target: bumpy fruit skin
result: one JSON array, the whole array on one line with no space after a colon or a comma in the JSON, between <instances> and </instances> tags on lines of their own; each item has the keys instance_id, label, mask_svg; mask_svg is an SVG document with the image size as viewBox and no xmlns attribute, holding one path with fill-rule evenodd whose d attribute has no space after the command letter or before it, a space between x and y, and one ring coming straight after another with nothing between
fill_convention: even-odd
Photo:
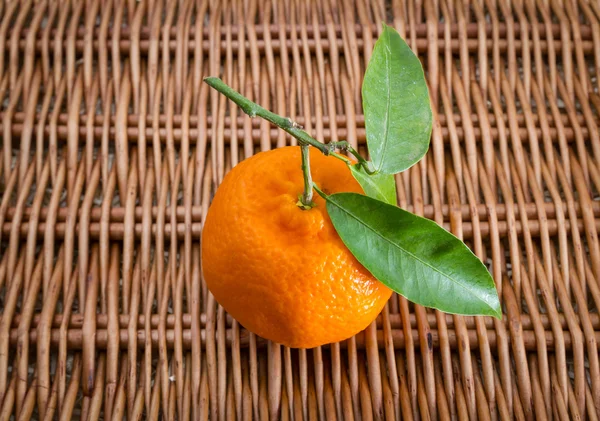
<instances>
[{"instance_id":1,"label":"bumpy fruit skin","mask_svg":"<svg viewBox=\"0 0 600 421\"><path fill-rule=\"evenodd\" d=\"M377 316L391 295L391 290L377 280L359 263L345 246L336 232L327 213L325 200L314 193L315 208L303 211L297 206L298 196L303 190L300 147L284 147L256 155L241 162L228 173L217 191L207 214L202 237L202 267L207 286L221 305L246 328L260 336L294 348L309 348L346 339L366 328ZM355 181L346 165L333 157L326 157L311 147L311 170L314 182L326 193L349 192L363 193L360 185Z\"/></svg>"}]
</instances>

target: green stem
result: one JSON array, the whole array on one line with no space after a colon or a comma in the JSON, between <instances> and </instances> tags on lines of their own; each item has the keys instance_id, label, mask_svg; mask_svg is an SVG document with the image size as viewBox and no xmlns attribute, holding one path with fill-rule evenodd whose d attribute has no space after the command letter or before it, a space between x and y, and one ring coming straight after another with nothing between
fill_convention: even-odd
<instances>
[{"instance_id":1,"label":"green stem","mask_svg":"<svg viewBox=\"0 0 600 421\"><path fill-rule=\"evenodd\" d=\"M344 150L350 152L357 160L359 165L361 165L367 174L372 175L376 172L371 169L369 162L365 158L361 156L359 152L352 147L347 141L339 141L335 142L330 142L326 144L330 151L330 155L335 157L346 162L347 164L351 165L352 163L349 159L342 155L337 154L334 149Z\"/></svg>"},{"instance_id":2,"label":"green stem","mask_svg":"<svg viewBox=\"0 0 600 421\"><path fill-rule=\"evenodd\" d=\"M317 192L323 199L327 200L327 194L326 194L315 184L313 184L313 187Z\"/></svg>"},{"instance_id":3,"label":"green stem","mask_svg":"<svg viewBox=\"0 0 600 421\"><path fill-rule=\"evenodd\" d=\"M367 174L371 175L375 173L370 167L370 166L369 162L356 151L352 146L348 144L345 148L345 149L349 152L356 158L358 162L363 168Z\"/></svg>"},{"instance_id":4,"label":"green stem","mask_svg":"<svg viewBox=\"0 0 600 421\"><path fill-rule=\"evenodd\" d=\"M336 152L330 152L330 156L334 157L342 161L348 165L352 165L353 163L353 161L351 159L344 155L339 154Z\"/></svg>"},{"instance_id":5,"label":"green stem","mask_svg":"<svg viewBox=\"0 0 600 421\"><path fill-rule=\"evenodd\" d=\"M330 153L335 151L335 149L339 149L346 150L350 146L348 142L346 141L336 141L334 142L330 142L326 144L328 147L330 151Z\"/></svg>"},{"instance_id":6,"label":"green stem","mask_svg":"<svg viewBox=\"0 0 600 421\"><path fill-rule=\"evenodd\" d=\"M310 156L309 145L303 144L301 145L302 161L302 169L304 177L304 191L300 199L299 206L303 209L307 210L315 206L312 201L313 195L313 184L310 169Z\"/></svg>"},{"instance_id":7,"label":"green stem","mask_svg":"<svg viewBox=\"0 0 600 421\"><path fill-rule=\"evenodd\" d=\"M272 112L251 101L224 83L221 79L214 77L208 77L203 79L207 84L233 101L250 117L254 117L258 116L263 118L282 129L298 140L302 144L310 145L320 150L323 154L328 155L329 151L328 146L318 141L302 130L300 126L289 118L283 117Z\"/></svg>"},{"instance_id":8,"label":"green stem","mask_svg":"<svg viewBox=\"0 0 600 421\"><path fill-rule=\"evenodd\" d=\"M258 116L268 121L282 129L298 140L300 144L302 152L302 168L304 176L304 192L299 196L298 206L306 210L315 206L312 201L313 193L313 186L310 170L310 158L308 146L312 146L316 148L325 155L330 155L345 162L348 165L352 164L351 160L345 156L338 154L335 149L348 151L353 155L368 174L373 174L368 162L346 141L329 142L325 144L315 139L306 132L296 123L289 118L283 117L272 112L264 108L250 100L224 83L220 78L212 77L208 77L203 79L208 85L224 95L238 105L245 113L251 117ZM316 187L319 194L323 195L323 193Z\"/></svg>"}]
</instances>

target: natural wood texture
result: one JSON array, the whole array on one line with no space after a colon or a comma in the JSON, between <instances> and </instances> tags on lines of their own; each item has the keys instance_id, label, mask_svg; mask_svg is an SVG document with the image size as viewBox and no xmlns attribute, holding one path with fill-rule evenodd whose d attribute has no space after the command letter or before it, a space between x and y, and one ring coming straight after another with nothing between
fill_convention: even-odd
<instances>
[{"instance_id":1,"label":"natural wood texture","mask_svg":"<svg viewBox=\"0 0 600 421\"><path fill-rule=\"evenodd\" d=\"M597 235L600 228L600 4L595 0L473 0L219 1L13 0L0 3L0 419L58 418L243 419L558 419L600 419L600 246ZM230 168L256 152L292 143L290 138L267 123L246 118L238 109L201 82L203 76L216 76L267 108L290 116L321 140L347 140L364 152L365 133L360 94L363 73L383 20L396 27L423 61L436 116L430 151L424 161L397 177L399 205L438 222L463 239L490 267L503 302L504 320L453 316L417 307L395 294L373 326L348 341L312 350L290 350L251 335L220 308L202 283L199 244L203 218L214 190Z\"/></svg>"}]
</instances>

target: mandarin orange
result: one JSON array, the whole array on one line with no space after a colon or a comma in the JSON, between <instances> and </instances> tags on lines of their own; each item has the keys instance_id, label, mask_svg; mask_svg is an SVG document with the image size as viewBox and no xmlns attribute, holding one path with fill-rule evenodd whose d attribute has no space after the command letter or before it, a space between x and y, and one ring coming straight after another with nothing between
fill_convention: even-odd
<instances>
[{"instance_id":1,"label":"mandarin orange","mask_svg":"<svg viewBox=\"0 0 600 421\"><path fill-rule=\"evenodd\" d=\"M325 200L314 194L315 207L309 210L301 210L297 205L299 195L303 190L303 177L300 148L291 146L260 153L239 163L226 176L217 191L207 214L202 235L202 262L203 274L208 287L216 299L241 325L260 336L294 348L309 348L346 339L366 328L377 316L391 295L391 290L374 278L355 258L342 242L328 216ZM312 181L326 193L349 192L363 193L345 163L310 148Z\"/></svg>"}]
</instances>

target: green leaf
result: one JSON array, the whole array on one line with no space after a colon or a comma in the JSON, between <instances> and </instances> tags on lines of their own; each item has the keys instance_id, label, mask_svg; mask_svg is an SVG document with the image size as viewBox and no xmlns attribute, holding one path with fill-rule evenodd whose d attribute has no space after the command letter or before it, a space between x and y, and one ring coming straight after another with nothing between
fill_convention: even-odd
<instances>
[{"instance_id":1,"label":"green leaf","mask_svg":"<svg viewBox=\"0 0 600 421\"><path fill-rule=\"evenodd\" d=\"M464 243L432 221L419 217L399 208L356 193L338 193L326 197L328 214L342 240L359 262L379 280L412 302L450 313L469 315L489 315L500 318L502 314L499 300L492 277L484 265Z\"/></svg>"},{"instance_id":2,"label":"green leaf","mask_svg":"<svg viewBox=\"0 0 600 421\"><path fill-rule=\"evenodd\" d=\"M359 183L363 189L366 195L373 198L393 205L397 205L396 189L395 178L392 174L377 173L370 175L364 170L363 166L359 164L349 165L353 176Z\"/></svg>"},{"instance_id":3,"label":"green leaf","mask_svg":"<svg viewBox=\"0 0 600 421\"><path fill-rule=\"evenodd\" d=\"M384 24L382 34L376 43L364 77L362 92L368 148L376 171L388 174L393 174L406 170L420 160L428 150L432 126L432 114L428 89L421 63L398 33L392 28Z\"/></svg>"}]
</instances>

